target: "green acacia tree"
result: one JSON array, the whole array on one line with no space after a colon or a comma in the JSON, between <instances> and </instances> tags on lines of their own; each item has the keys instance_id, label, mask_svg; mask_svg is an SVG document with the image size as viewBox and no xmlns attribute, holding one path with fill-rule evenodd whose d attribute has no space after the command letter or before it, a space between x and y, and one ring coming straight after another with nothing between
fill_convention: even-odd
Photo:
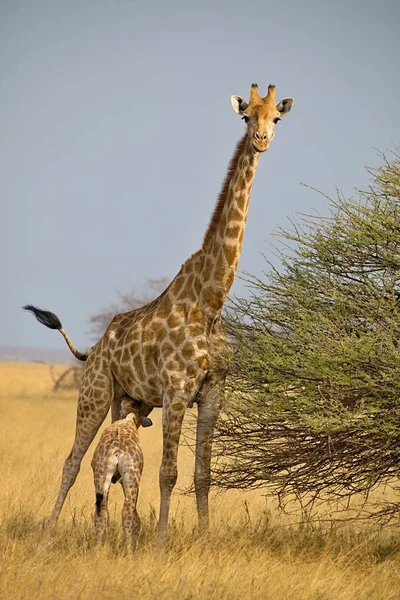
<instances>
[{"instance_id":1,"label":"green acacia tree","mask_svg":"<svg viewBox=\"0 0 400 600\"><path fill-rule=\"evenodd\" d=\"M275 269L271 264L263 279L247 276L250 295L245 299L234 299L227 320L228 327L234 341L235 355L228 383L228 400L216 434L217 461L213 480L218 486L243 488L265 486L282 497L295 493L299 498L346 497L356 492L366 493L378 483L391 482L395 487L400 464L400 158L396 156L372 172L373 182L369 190L357 193L357 198L329 200L329 217L303 216L293 224L290 231L279 230L277 255L281 266ZM390 515L398 506L381 509Z\"/></svg>"}]
</instances>

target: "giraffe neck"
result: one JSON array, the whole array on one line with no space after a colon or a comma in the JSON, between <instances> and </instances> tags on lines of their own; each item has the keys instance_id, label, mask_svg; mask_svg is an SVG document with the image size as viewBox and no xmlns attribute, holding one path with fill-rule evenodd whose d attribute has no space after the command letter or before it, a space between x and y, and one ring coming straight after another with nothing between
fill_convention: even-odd
<instances>
[{"instance_id":1,"label":"giraffe neck","mask_svg":"<svg viewBox=\"0 0 400 600\"><path fill-rule=\"evenodd\" d=\"M228 169L227 174L203 242L202 251L204 255L203 280L203 296L202 300L208 313L212 311L216 313L220 311L232 285L241 253L252 185L259 160L259 153L255 151L246 133L238 144Z\"/></svg>"},{"instance_id":2,"label":"giraffe neck","mask_svg":"<svg viewBox=\"0 0 400 600\"><path fill-rule=\"evenodd\" d=\"M135 431L137 431L138 427L138 423L139 419L133 412L130 412L124 419L125 421L129 423L130 428L134 430Z\"/></svg>"}]
</instances>

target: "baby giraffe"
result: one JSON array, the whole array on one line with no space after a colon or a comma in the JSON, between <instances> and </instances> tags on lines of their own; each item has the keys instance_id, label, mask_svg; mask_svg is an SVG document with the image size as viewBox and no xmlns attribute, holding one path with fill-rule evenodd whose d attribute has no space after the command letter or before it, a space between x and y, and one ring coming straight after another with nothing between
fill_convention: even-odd
<instances>
[{"instance_id":1,"label":"baby giraffe","mask_svg":"<svg viewBox=\"0 0 400 600\"><path fill-rule=\"evenodd\" d=\"M95 524L96 532L96 546L100 548L108 527L108 496L111 483L121 479L125 497L122 513L122 525L125 545L128 553L132 553L136 548L140 527L140 520L136 509L140 480L143 469L143 454L139 443L138 430L140 425L146 427L152 425L151 419L141 414L141 403L132 399L125 394L121 401L121 419L113 423L104 430L94 453L91 465L93 470L96 496Z\"/></svg>"}]
</instances>

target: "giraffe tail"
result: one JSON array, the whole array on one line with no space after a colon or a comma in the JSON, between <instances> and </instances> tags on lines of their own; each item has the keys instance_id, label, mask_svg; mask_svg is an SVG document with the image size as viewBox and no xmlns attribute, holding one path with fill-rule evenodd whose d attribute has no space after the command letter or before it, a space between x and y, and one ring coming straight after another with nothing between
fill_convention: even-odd
<instances>
[{"instance_id":1,"label":"giraffe tail","mask_svg":"<svg viewBox=\"0 0 400 600\"><path fill-rule=\"evenodd\" d=\"M69 337L62 327L62 325L58 317L54 313L37 308L31 305L27 305L22 308L33 313L38 321L42 324L51 329L56 329L60 331L73 355L80 361L86 361L88 357L89 353L90 352L82 353L74 346Z\"/></svg>"},{"instance_id":2,"label":"giraffe tail","mask_svg":"<svg viewBox=\"0 0 400 600\"><path fill-rule=\"evenodd\" d=\"M100 514L102 501L103 501L104 495L103 493L96 493L96 510L97 514Z\"/></svg>"},{"instance_id":3,"label":"giraffe tail","mask_svg":"<svg viewBox=\"0 0 400 600\"><path fill-rule=\"evenodd\" d=\"M98 463L99 458L98 454L99 450L99 445L95 451L92 461L92 466L94 475L96 499L95 503L96 509L96 513L99 515L101 511L102 504L104 500L107 502L110 487L113 480L114 476L118 474L117 465L118 467L118 456L119 452L115 450L107 454L102 464L100 470L96 469L96 463ZM116 480L120 479L118 476Z\"/></svg>"}]
</instances>

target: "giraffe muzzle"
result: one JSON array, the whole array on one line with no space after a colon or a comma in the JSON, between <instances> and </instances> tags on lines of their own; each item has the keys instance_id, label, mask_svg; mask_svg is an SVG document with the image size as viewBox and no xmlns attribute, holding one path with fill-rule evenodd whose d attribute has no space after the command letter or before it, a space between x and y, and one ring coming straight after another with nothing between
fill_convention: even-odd
<instances>
[{"instance_id":1,"label":"giraffe muzzle","mask_svg":"<svg viewBox=\"0 0 400 600\"><path fill-rule=\"evenodd\" d=\"M269 146L267 133L258 131L253 135L253 147L259 152L264 152L268 147Z\"/></svg>"},{"instance_id":2,"label":"giraffe muzzle","mask_svg":"<svg viewBox=\"0 0 400 600\"><path fill-rule=\"evenodd\" d=\"M258 141L265 142L267 141L267 133L265 132L256 131L254 135L254 139Z\"/></svg>"}]
</instances>

